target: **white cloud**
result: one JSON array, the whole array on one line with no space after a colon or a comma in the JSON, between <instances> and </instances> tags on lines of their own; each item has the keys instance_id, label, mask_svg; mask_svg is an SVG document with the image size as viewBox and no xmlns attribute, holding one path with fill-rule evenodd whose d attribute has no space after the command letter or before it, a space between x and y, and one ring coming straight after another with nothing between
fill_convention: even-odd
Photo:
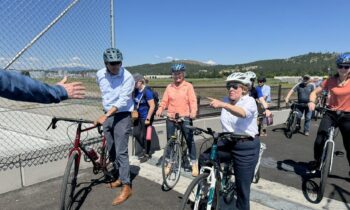
<instances>
[{"instance_id":1,"label":"white cloud","mask_svg":"<svg viewBox=\"0 0 350 210\"><path fill-rule=\"evenodd\" d=\"M81 62L80 61L82 60L78 57L76 56L72 58L71 57L71 61Z\"/></svg>"},{"instance_id":2,"label":"white cloud","mask_svg":"<svg viewBox=\"0 0 350 210\"><path fill-rule=\"evenodd\" d=\"M155 58L160 59L161 57L157 55L154 55Z\"/></svg>"},{"instance_id":3,"label":"white cloud","mask_svg":"<svg viewBox=\"0 0 350 210\"><path fill-rule=\"evenodd\" d=\"M173 60L175 59L171 56L168 56L163 59L167 60Z\"/></svg>"},{"instance_id":4,"label":"white cloud","mask_svg":"<svg viewBox=\"0 0 350 210\"><path fill-rule=\"evenodd\" d=\"M214 61L209 59L208 61L204 62L205 63L209 65L213 65L218 64Z\"/></svg>"},{"instance_id":5,"label":"white cloud","mask_svg":"<svg viewBox=\"0 0 350 210\"><path fill-rule=\"evenodd\" d=\"M39 62L40 61L39 58L35 57L30 57L26 58L27 61L33 63Z\"/></svg>"}]
</instances>

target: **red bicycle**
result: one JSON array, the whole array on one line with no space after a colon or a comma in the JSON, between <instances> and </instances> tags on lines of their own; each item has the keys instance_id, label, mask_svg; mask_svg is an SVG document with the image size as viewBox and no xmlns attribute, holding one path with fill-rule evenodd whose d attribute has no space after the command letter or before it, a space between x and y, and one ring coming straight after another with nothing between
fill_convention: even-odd
<instances>
[{"instance_id":1,"label":"red bicycle","mask_svg":"<svg viewBox=\"0 0 350 210\"><path fill-rule=\"evenodd\" d=\"M62 210L71 209L73 205L74 201L75 190L77 185L77 178L79 170L80 160L83 151L85 161L93 163L93 173L97 174L102 171L104 174L106 180L112 180L113 176L110 169L112 165L112 161L110 159L105 137L102 134L103 132L100 125L93 125L87 128L83 128L82 124L93 124L93 121L83 120L82 119L60 118L53 117L50 124L47 129L48 130L51 126L54 130L57 126L57 122L60 121L72 122L73 124L77 124L77 128L73 145L69 152L68 161L63 178L62 187L60 197L60 209ZM81 133L85 132L97 128L100 135L102 139L101 144L98 148L97 152L92 148L87 147L86 145L82 144L81 137Z\"/></svg>"}]
</instances>

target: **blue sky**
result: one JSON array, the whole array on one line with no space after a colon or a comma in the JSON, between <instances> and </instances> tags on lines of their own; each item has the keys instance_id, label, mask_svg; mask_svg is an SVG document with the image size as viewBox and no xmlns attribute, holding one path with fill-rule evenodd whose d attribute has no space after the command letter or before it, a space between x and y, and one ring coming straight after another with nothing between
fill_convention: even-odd
<instances>
[{"instance_id":1,"label":"blue sky","mask_svg":"<svg viewBox=\"0 0 350 210\"><path fill-rule=\"evenodd\" d=\"M124 53L124 66L152 63L166 62L175 59L187 59L216 64L237 64L267 59L286 58L310 52L340 52L349 51L348 42L350 27L348 26L350 1L346 0L236 0L178 0L174 1L160 0L115 0L115 22L116 46ZM46 68L54 66L86 66L99 68L103 67L102 56L103 50L110 46L110 34L108 26L109 10L109 0L80 0L76 7L63 19L38 41L16 64ZM0 67L2 67L27 43L63 10L73 0L49 0L43 1L1 0L0 29Z\"/></svg>"},{"instance_id":2,"label":"blue sky","mask_svg":"<svg viewBox=\"0 0 350 210\"><path fill-rule=\"evenodd\" d=\"M231 64L244 63L262 59L285 58L310 52L335 52L349 51L348 36L350 29L348 23L350 19L349 15L350 1L346 0L336 0L332 1L320 0L251 0L238 1L228 0L211 1L207 0L181 0L173 1L155 0L141 1L129 0L127 1L116 1L117 6L116 21L117 45L128 54L124 57L129 60L130 64L151 63L163 62L166 57L181 59L191 59L205 62L210 61L221 64Z\"/></svg>"}]
</instances>

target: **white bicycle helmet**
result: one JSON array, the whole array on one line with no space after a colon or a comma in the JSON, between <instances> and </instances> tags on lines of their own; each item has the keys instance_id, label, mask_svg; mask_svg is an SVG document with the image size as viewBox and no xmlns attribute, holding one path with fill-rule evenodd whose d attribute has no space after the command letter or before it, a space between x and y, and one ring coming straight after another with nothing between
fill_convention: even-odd
<instances>
[{"instance_id":1,"label":"white bicycle helmet","mask_svg":"<svg viewBox=\"0 0 350 210\"><path fill-rule=\"evenodd\" d=\"M252 79L256 79L256 74L254 72L248 71L244 74L246 74L248 76Z\"/></svg>"},{"instance_id":2,"label":"white bicycle helmet","mask_svg":"<svg viewBox=\"0 0 350 210\"><path fill-rule=\"evenodd\" d=\"M249 79L251 79L253 75L251 74L252 72L248 73L250 72L243 73L239 72L235 72L233 73L227 77L226 82L235 81L243 84L248 86L251 85L251 80ZM255 75L254 72L253 74Z\"/></svg>"}]
</instances>

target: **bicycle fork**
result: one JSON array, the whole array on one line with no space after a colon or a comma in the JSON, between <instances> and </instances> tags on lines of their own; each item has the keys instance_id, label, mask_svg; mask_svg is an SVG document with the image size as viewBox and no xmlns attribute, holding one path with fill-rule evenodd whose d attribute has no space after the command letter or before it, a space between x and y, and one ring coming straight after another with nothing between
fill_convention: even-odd
<instances>
[{"instance_id":1,"label":"bicycle fork","mask_svg":"<svg viewBox=\"0 0 350 210\"><path fill-rule=\"evenodd\" d=\"M332 169L333 160L334 148L334 134L335 128L333 127L331 127L329 131L329 136L327 140L324 145L323 149L322 158L321 160L323 160L326 158L326 151L325 153L328 143L332 144L331 145L331 160L329 172L330 173ZM323 162L325 161L321 161L321 162L319 170L321 171L324 166L323 167Z\"/></svg>"}]
</instances>

